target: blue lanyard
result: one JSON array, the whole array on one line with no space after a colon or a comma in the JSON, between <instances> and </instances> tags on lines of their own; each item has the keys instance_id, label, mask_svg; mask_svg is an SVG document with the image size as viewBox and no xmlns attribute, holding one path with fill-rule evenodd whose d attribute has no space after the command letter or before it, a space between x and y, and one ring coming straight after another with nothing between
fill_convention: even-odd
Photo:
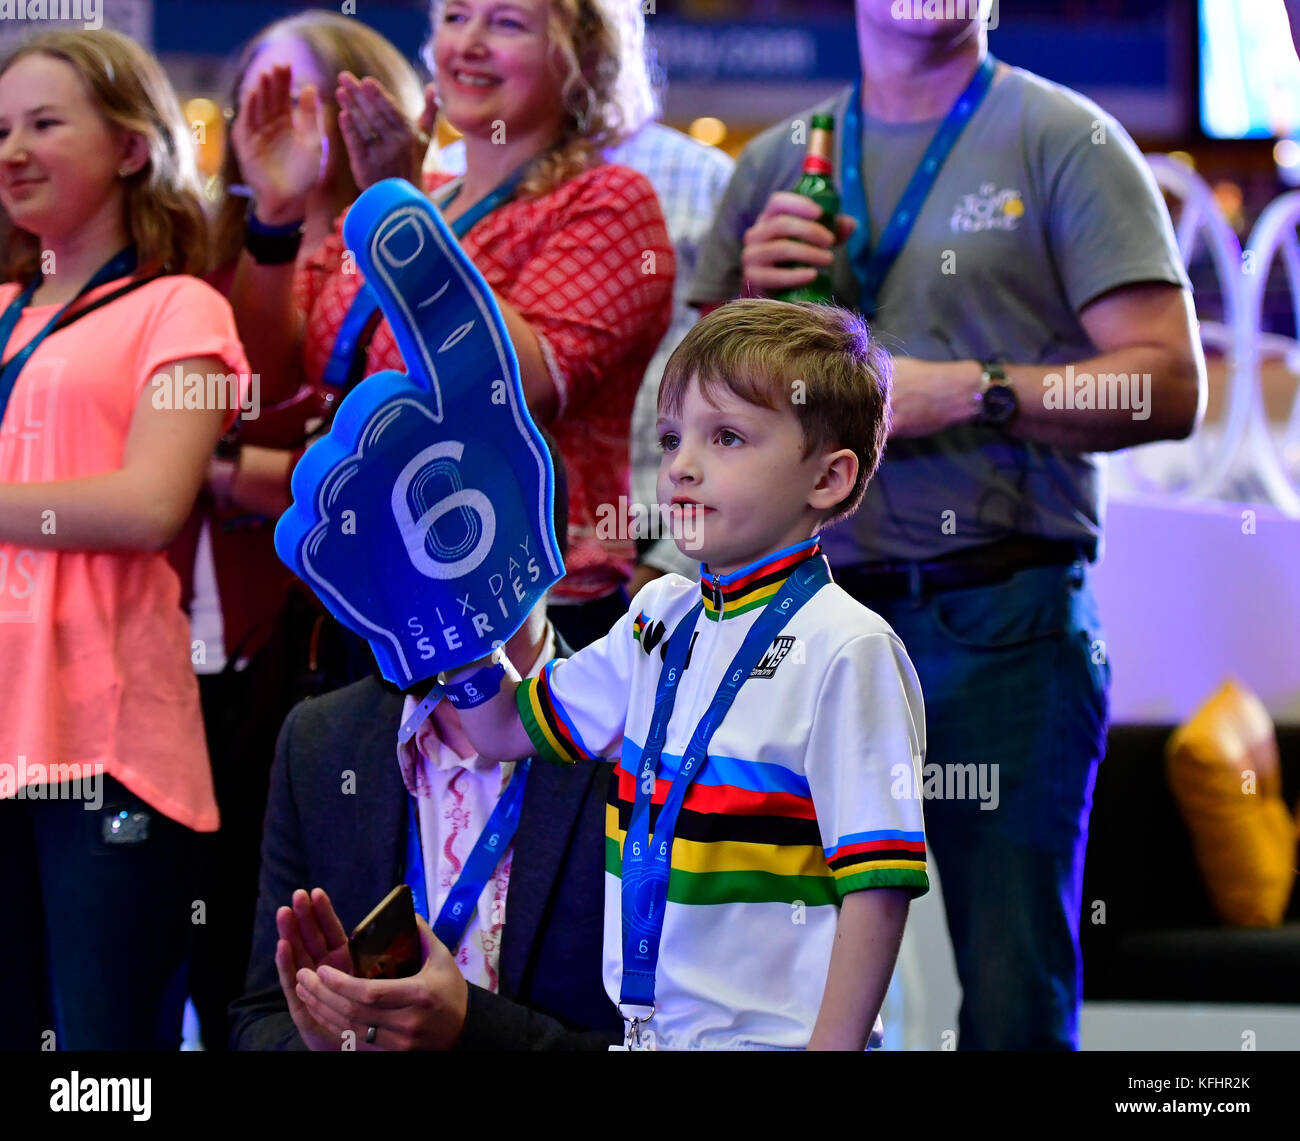
<instances>
[{"instance_id":1,"label":"blue lanyard","mask_svg":"<svg viewBox=\"0 0 1300 1141\"><path fill-rule=\"evenodd\" d=\"M529 758L519 761L507 787L503 792L433 924L433 932L448 949L454 952L461 940L483 890L512 841L520 818L530 763ZM427 920L429 916L428 894L415 798L409 797L409 814L406 882L411 888L416 911Z\"/></svg>"},{"instance_id":2,"label":"blue lanyard","mask_svg":"<svg viewBox=\"0 0 1300 1141\"><path fill-rule=\"evenodd\" d=\"M354 361L362 336L379 309L378 302L368 285L363 282L348 310L341 325L322 376L323 383L339 389L347 389Z\"/></svg>"},{"instance_id":3,"label":"blue lanyard","mask_svg":"<svg viewBox=\"0 0 1300 1141\"><path fill-rule=\"evenodd\" d=\"M873 316L884 280L901 252L937 178L939 172L991 86L996 66L995 58L987 54L974 75L943 120L882 231L875 249L870 249L870 223L862 178L861 93L861 79L856 80L844 116L841 156L844 207L859 223L846 246L860 289L858 310L868 317Z\"/></svg>"},{"instance_id":4,"label":"blue lanyard","mask_svg":"<svg viewBox=\"0 0 1300 1141\"><path fill-rule=\"evenodd\" d=\"M360 341L379 307L373 292L363 283L342 322L323 374L324 383L340 389L347 388ZM487 196L454 221L451 226L457 238L463 241L471 229L486 216L513 198L527 168L527 164L513 173ZM443 202L443 206L450 204L461 191L458 186Z\"/></svg>"},{"instance_id":5,"label":"blue lanyard","mask_svg":"<svg viewBox=\"0 0 1300 1141\"><path fill-rule=\"evenodd\" d=\"M137 262L136 248L130 245L101 266L74 298L62 307L46 325L0 369L0 421L22 369L38 347L53 331L72 305L93 289L134 272ZM13 332L43 278L38 274L8 307L0 318L0 353L7 346Z\"/></svg>"},{"instance_id":6,"label":"blue lanyard","mask_svg":"<svg viewBox=\"0 0 1300 1141\"><path fill-rule=\"evenodd\" d=\"M463 240L473 227L481 220L514 197L532 160L517 169L488 195L451 223L452 228L458 239ZM461 187L457 186L441 203L441 207L450 205L460 193Z\"/></svg>"},{"instance_id":7,"label":"blue lanyard","mask_svg":"<svg viewBox=\"0 0 1300 1141\"><path fill-rule=\"evenodd\" d=\"M831 581L825 558L817 555L798 566L751 627L704 716L694 732L658 817L652 841L649 829L653 786L693 632L704 605L699 601L670 636L658 684L650 730L643 750L634 803L623 847L621 894L623 968L620 1004L654 1007L656 969L666 907L675 826L688 788L706 761L708 745L752 670L789 620L820 588Z\"/></svg>"}]
</instances>

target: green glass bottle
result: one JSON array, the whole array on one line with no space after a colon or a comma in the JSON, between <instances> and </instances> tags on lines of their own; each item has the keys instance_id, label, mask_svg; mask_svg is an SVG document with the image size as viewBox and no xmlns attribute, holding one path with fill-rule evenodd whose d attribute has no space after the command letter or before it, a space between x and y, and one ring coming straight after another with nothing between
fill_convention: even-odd
<instances>
[{"instance_id":1,"label":"green glass bottle","mask_svg":"<svg viewBox=\"0 0 1300 1141\"><path fill-rule=\"evenodd\" d=\"M835 235L836 231L835 219L841 211L841 196L832 179L834 115L818 113L812 116L810 135L800 179L792 191L812 200L822 207L822 214L818 221ZM831 279L828 270L819 270L816 277L810 283L775 295L780 301L833 303ZM782 268L794 268L796 263L785 263Z\"/></svg>"}]
</instances>

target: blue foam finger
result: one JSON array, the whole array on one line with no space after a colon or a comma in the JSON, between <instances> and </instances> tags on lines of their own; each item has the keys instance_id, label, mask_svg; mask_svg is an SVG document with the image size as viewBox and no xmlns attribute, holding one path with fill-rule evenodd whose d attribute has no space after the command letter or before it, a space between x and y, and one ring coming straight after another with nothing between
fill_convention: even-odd
<instances>
[{"instance_id":1,"label":"blue foam finger","mask_svg":"<svg viewBox=\"0 0 1300 1141\"><path fill-rule=\"evenodd\" d=\"M382 372L364 380L342 401L328 434L308 450L291 477L294 502L275 529L279 557L308 584L335 617L369 641L385 679L403 687L482 657L516 631L544 592L565 573L552 525L554 478L547 449L526 408L513 348L490 290L432 205L407 182L390 179L369 189L353 204L343 234L395 335L409 372Z\"/></svg>"},{"instance_id":2,"label":"blue foam finger","mask_svg":"<svg viewBox=\"0 0 1300 1141\"><path fill-rule=\"evenodd\" d=\"M412 381L441 397L440 373L457 370L475 357L488 353L499 361L498 368L518 386L518 366L511 341L487 282L461 249L454 234L426 198L405 180L391 179L375 185L357 199L344 220L344 238L388 320ZM518 406L523 409L522 388L518 391Z\"/></svg>"}]
</instances>

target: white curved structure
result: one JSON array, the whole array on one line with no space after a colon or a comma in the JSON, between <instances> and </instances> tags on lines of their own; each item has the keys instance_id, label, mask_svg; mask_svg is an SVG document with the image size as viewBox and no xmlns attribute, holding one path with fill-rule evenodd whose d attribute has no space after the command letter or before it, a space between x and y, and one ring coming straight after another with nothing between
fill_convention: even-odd
<instances>
[{"instance_id":1,"label":"white curved structure","mask_svg":"<svg viewBox=\"0 0 1300 1141\"><path fill-rule=\"evenodd\" d=\"M1300 219L1300 190L1282 195L1264 210L1252 231L1247 246L1247 264L1252 272L1242 274L1243 294L1251 334L1245 346L1242 364L1254 381L1252 388L1254 410L1248 442L1255 465L1273 503L1290 516L1300 517L1300 489L1293 473L1300 472L1300 397L1294 400L1279 444L1268 424L1259 378L1262 363L1267 359L1281 360L1290 373L1300 378L1300 342L1294 337L1261 333L1264 295L1273 262L1280 254L1288 283L1296 332L1300 336L1300 238L1296 235Z\"/></svg>"},{"instance_id":2,"label":"white curved structure","mask_svg":"<svg viewBox=\"0 0 1300 1141\"><path fill-rule=\"evenodd\" d=\"M1165 155L1145 156L1160 188L1183 204L1174 229L1184 265L1189 265L1203 240L1214 266L1224 301L1224 321L1199 321L1199 330L1204 346L1224 353L1228 366L1228 388L1221 431L1208 433L1202 428L1186 443L1160 442L1121 452L1115 458L1127 482L1142 491L1200 498L1212 497L1222 491L1259 414L1257 375L1249 345L1258 337L1243 299L1242 248L1206 181L1184 163ZM1143 457L1159 455L1164 458L1182 452L1184 462L1168 466L1188 468L1190 475L1180 483L1150 477L1143 469Z\"/></svg>"}]
</instances>

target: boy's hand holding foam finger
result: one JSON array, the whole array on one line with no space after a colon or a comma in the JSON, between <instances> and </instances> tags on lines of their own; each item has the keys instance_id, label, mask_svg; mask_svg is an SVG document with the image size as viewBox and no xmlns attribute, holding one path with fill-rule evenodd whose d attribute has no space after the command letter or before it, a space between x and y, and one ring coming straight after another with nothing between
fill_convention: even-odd
<instances>
[{"instance_id":1,"label":"boy's hand holding foam finger","mask_svg":"<svg viewBox=\"0 0 1300 1141\"><path fill-rule=\"evenodd\" d=\"M832 265L834 246L845 240L856 230L857 222L852 216L841 214L836 219L838 232L833 234L818 222L822 207L805 196L782 190L772 195L754 224L745 231L742 255L742 274L749 293L768 295L808 284L815 278L817 269ZM790 263L796 263L801 268L790 268Z\"/></svg>"},{"instance_id":2,"label":"boy's hand holding foam finger","mask_svg":"<svg viewBox=\"0 0 1300 1141\"><path fill-rule=\"evenodd\" d=\"M463 668L448 671L438 678L446 700L456 708L461 723L481 759L497 762L516 760L533 753L533 745L516 711L516 694L521 678L502 647Z\"/></svg>"}]
</instances>

